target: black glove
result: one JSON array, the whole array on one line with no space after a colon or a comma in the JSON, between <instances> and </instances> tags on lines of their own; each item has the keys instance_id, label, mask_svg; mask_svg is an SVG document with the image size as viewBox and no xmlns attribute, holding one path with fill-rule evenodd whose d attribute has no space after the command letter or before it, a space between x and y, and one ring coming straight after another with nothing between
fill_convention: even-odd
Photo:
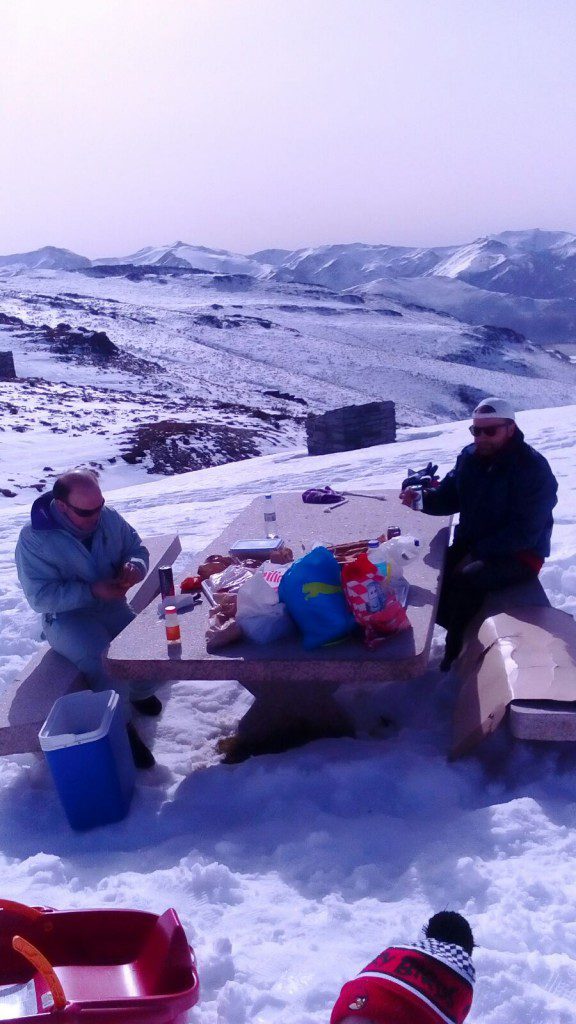
<instances>
[{"instance_id":1,"label":"black glove","mask_svg":"<svg viewBox=\"0 0 576 1024\"><path fill-rule=\"evenodd\" d=\"M438 481L436 474L438 466L429 462L426 467L419 470L414 470L409 468L407 477L403 480L401 488L403 490L408 487L413 486L418 486L424 488L429 487Z\"/></svg>"}]
</instances>

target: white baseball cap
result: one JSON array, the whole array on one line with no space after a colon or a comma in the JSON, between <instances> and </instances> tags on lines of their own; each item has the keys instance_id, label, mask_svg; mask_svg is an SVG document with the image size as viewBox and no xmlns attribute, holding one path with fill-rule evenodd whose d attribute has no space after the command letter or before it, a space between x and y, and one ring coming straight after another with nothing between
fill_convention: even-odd
<instances>
[{"instance_id":1,"label":"white baseball cap","mask_svg":"<svg viewBox=\"0 0 576 1024\"><path fill-rule=\"evenodd\" d=\"M495 397L489 397L482 400L479 404L473 411L472 416L474 420L481 420L497 418L507 419L515 421L515 412L511 405L507 400Z\"/></svg>"}]
</instances>

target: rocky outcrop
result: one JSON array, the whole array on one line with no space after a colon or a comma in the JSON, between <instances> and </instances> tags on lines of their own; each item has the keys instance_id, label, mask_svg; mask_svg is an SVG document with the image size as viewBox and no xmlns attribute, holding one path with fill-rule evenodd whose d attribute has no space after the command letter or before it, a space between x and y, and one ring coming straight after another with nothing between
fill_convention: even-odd
<instances>
[{"instance_id":1,"label":"rocky outcrop","mask_svg":"<svg viewBox=\"0 0 576 1024\"><path fill-rule=\"evenodd\" d=\"M127 464L145 463L148 472L171 475L229 462L243 460L260 454L257 431L244 427L235 428L214 423L193 424L176 420L165 420L150 424L143 424L135 430L121 456Z\"/></svg>"},{"instance_id":2,"label":"rocky outcrop","mask_svg":"<svg viewBox=\"0 0 576 1024\"><path fill-rule=\"evenodd\" d=\"M476 336L484 337L490 344L495 345L504 343L523 344L527 343L525 335L510 328L490 325L483 325L474 332Z\"/></svg>"},{"instance_id":3,"label":"rocky outcrop","mask_svg":"<svg viewBox=\"0 0 576 1024\"><path fill-rule=\"evenodd\" d=\"M189 277L197 275L210 275L209 271L189 266L183 266L159 264L155 265L145 264L139 266L134 264L99 264L97 265L83 267L81 271L86 276L99 278L116 277L123 277L136 282L152 278L161 279L168 276L173 277Z\"/></svg>"},{"instance_id":4,"label":"rocky outcrop","mask_svg":"<svg viewBox=\"0 0 576 1024\"><path fill-rule=\"evenodd\" d=\"M46 338L50 340L55 351L62 354L81 353L87 354L97 361L106 361L115 358L119 355L119 350L104 331L94 331L81 327L74 329L67 323L60 323L54 328L44 325L42 329Z\"/></svg>"}]
</instances>

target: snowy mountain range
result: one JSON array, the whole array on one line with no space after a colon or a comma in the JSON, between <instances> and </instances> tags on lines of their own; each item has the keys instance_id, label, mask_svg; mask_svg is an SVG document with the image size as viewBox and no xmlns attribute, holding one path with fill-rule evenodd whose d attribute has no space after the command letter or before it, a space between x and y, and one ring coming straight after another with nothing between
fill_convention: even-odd
<instances>
[{"instance_id":1,"label":"snowy mountain range","mask_svg":"<svg viewBox=\"0 0 576 1024\"><path fill-rule=\"evenodd\" d=\"M101 273L130 273L133 268L148 269L150 273L165 271L245 276L250 279L318 285L339 292L350 290L356 294L377 293L430 306L472 322L511 327L539 343L576 342L576 234L537 230L507 231L458 246L419 248L388 245L346 244L294 250L268 249L247 256L178 241L165 246L149 246L129 255L91 260L67 250L47 247L31 252L0 257L0 275L4 277L36 269L72 270Z\"/></svg>"},{"instance_id":2,"label":"snowy mountain range","mask_svg":"<svg viewBox=\"0 0 576 1024\"><path fill-rule=\"evenodd\" d=\"M41 490L70 463L69 444L106 477L105 485L120 486L146 475L152 478L305 445L305 414L380 399L393 399L400 429L465 417L478 399L488 393L506 395L521 409L571 404L576 380L569 325L576 317L576 297L538 298L488 288L519 274L521 266L532 268L531 289L536 290L535 268L540 261L558 281L558 294L570 292L576 236L549 232L507 232L469 245L432 250L388 246L346 245L294 251L267 250L247 256L185 244L148 247L128 256L94 260L54 247L0 258L0 349L13 352L17 378L0 382L0 437L19 453L7 475L0 451L0 504Z\"/></svg>"},{"instance_id":3,"label":"snowy mountain range","mask_svg":"<svg viewBox=\"0 0 576 1024\"><path fill-rule=\"evenodd\" d=\"M576 298L576 236L565 232L550 232L532 230L488 236L460 246L429 248L413 248L382 245L338 245L285 253L281 261L275 256L276 275L284 279L321 283L330 287L351 288L390 278L418 279L436 277L462 281L485 290L528 296L538 299ZM265 257L267 253L257 254L253 258Z\"/></svg>"}]
</instances>

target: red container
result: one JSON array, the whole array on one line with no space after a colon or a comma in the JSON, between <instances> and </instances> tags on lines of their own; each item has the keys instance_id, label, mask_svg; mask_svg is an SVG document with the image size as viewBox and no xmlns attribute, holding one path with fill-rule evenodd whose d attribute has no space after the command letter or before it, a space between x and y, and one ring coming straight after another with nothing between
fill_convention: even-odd
<instances>
[{"instance_id":1,"label":"red container","mask_svg":"<svg viewBox=\"0 0 576 1024\"><path fill-rule=\"evenodd\" d=\"M170 909L160 916L141 911L121 910L56 911L48 908L34 908L0 899L0 986L26 986L36 1003L36 1012L26 1007L26 1014L2 1019L10 1024L40 1024L44 1019L53 1024L185 1024L189 1009L198 1002L199 982L194 954L175 911ZM27 949L26 953L19 952L12 944L17 935L16 944Z\"/></svg>"}]
</instances>

